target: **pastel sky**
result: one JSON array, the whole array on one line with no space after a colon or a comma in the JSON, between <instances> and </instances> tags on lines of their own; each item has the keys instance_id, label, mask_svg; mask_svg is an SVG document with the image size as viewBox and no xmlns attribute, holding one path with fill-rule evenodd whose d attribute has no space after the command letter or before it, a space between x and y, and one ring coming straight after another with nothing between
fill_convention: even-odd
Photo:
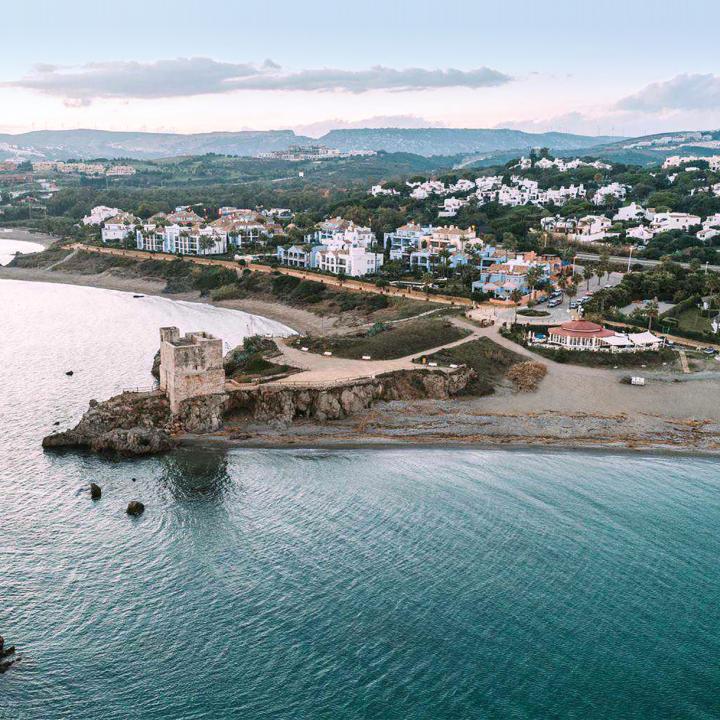
<instances>
[{"instance_id":1,"label":"pastel sky","mask_svg":"<svg viewBox=\"0 0 720 720\"><path fill-rule=\"evenodd\" d=\"M319 135L329 127L390 126L505 127L601 134L635 135L679 129L714 129L720 127L720 55L717 38L720 16L719 0L543 0L462 0L365 0L361 3L338 0L124 0L115 4L100 0L36 0L3 4L0 14L0 132L84 128L186 132L287 128Z\"/></svg>"}]
</instances>

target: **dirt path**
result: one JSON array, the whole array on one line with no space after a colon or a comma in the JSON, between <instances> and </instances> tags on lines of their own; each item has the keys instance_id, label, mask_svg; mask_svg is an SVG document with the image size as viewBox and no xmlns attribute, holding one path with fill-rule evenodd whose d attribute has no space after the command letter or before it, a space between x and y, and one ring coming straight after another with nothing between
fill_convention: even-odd
<instances>
[{"instance_id":1,"label":"dirt path","mask_svg":"<svg viewBox=\"0 0 720 720\"><path fill-rule=\"evenodd\" d=\"M265 273L278 272L282 274L323 283L330 286L357 291L418 300L453 306L472 307L473 303L470 299L437 294L429 295L414 290L389 287L379 288L373 283L352 279L343 280L331 275L323 275L309 271L281 266L273 267L266 265L251 263L245 267L253 271ZM171 261L178 259L200 265L214 265L228 268L238 272L243 269L235 261L193 256L184 256L135 250L127 250L74 243L70 247L90 252L147 260L149 259Z\"/></svg>"},{"instance_id":2,"label":"dirt path","mask_svg":"<svg viewBox=\"0 0 720 720\"><path fill-rule=\"evenodd\" d=\"M425 356L472 341L481 336L477 329L472 327L472 333L464 338L399 358L387 360L358 360L307 352L290 346L287 339L280 339L278 346L282 353L284 362L291 366L303 369L303 373L293 375L278 381L279 384L289 384L293 385L333 383L350 380L372 377L385 373L400 370L419 370L422 366L412 361Z\"/></svg>"}]
</instances>

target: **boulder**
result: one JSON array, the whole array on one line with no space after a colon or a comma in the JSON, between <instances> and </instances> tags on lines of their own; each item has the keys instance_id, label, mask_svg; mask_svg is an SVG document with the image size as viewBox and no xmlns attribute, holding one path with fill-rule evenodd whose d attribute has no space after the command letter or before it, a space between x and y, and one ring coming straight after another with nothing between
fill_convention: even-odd
<instances>
[{"instance_id":1,"label":"boulder","mask_svg":"<svg viewBox=\"0 0 720 720\"><path fill-rule=\"evenodd\" d=\"M90 483L90 494L92 500L98 500L101 498L102 494L101 488L95 483Z\"/></svg>"},{"instance_id":2,"label":"boulder","mask_svg":"<svg viewBox=\"0 0 720 720\"><path fill-rule=\"evenodd\" d=\"M68 372L67 370L65 374L68 376L73 376L74 372L75 371L70 370Z\"/></svg>"},{"instance_id":3,"label":"boulder","mask_svg":"<svg viewBox=\"0 0 720 720\"><path fill-rule=\"evenodd\" d=\"M133 500L129 502L127 507L126 512L129 516L137 517L143 514L145 507L143 503L137 500Z\"/></svg>"},{"instance_id":4,"label":"boulder","mask_svg":"<svg viewBox=\"0 0 720 720\"><path fill-rule=\"evenodd\" d=\"M4 658L9 656L15 654L16 649L14 645L12 645L1 651L0 652L0 657Z\"/></svg>"}]
</instances>

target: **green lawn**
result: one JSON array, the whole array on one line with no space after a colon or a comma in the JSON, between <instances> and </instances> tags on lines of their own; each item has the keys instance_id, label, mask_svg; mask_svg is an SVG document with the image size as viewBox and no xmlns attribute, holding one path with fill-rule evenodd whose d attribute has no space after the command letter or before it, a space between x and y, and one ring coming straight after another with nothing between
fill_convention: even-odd
<instances>
[{"instance_id":1,"label":"green lawn","mask_svg":"<svg viewBox=\"0 0 720 720\"><path fill-rule=\"evenodd\" d=\"M701 315L701 311L695 307L691 307L681 313L677 316L678 324L678 329L685 331L689 331L703 333L712 333L711 319ZM659 322L662 326L662 321ZM672 334L672 327L670 331Z\"/></svg>"},{"instance_id":2,"label":"green lawn","mask_svg":"<svg viewBox=\"0 0 720 720\"><path fill-rule=\"evenodd\" d=\"M328 336L319 338L307 337L298 338L295 342L296 347L304 346L315 352L331 351L336 356L345 358L358 359L365 355L371 356L373 360L393 359L416 353L458 340L470 334L467 330L459 328L445 320L434 318L422 318L387 326L385 330L373 335L366 332L360 334L343 336Z\"/></svg>"},{"instance_id":3,"label":"green lawn","mask_svg":"<svg viewBox=\"0 0 720 720\"><path fill-rule=\"evenodd\" d=\"M427 358L428 362L436 362L443 367L452 364L465 365L474 369L478 377L467 387L467 393L475 395L485 395L493 393L495 385L505 376L510 367L524 360L522 356L495 343L488 338L484 337L435 353Z\"/></svg>"}]
</instances>

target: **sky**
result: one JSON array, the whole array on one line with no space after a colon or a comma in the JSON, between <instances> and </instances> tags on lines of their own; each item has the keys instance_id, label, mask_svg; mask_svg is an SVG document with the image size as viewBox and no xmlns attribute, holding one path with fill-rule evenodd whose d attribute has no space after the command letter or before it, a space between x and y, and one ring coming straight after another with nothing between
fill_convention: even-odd
<instances>
[{"instance_id":1,"label":"sky","mask_svg":"<svg viewBox=\"0 0 720 720\"><path fill-rule=\"evenodd\" d=\"M632 136L677 130L704 130L720 128L720 59L716 37L720 21L720 0L606 0L592 3L581 0L515 0L508 2L477 0L365 0L361 3L338 0L124 0L119 4L96 0L37 0L4 4L0 12L0 132L18 133L31 130L83 128L191 133L195 132L285 129L318 136L332 127L505 127L525 130Z\"/></svg>"}]
</instances>

